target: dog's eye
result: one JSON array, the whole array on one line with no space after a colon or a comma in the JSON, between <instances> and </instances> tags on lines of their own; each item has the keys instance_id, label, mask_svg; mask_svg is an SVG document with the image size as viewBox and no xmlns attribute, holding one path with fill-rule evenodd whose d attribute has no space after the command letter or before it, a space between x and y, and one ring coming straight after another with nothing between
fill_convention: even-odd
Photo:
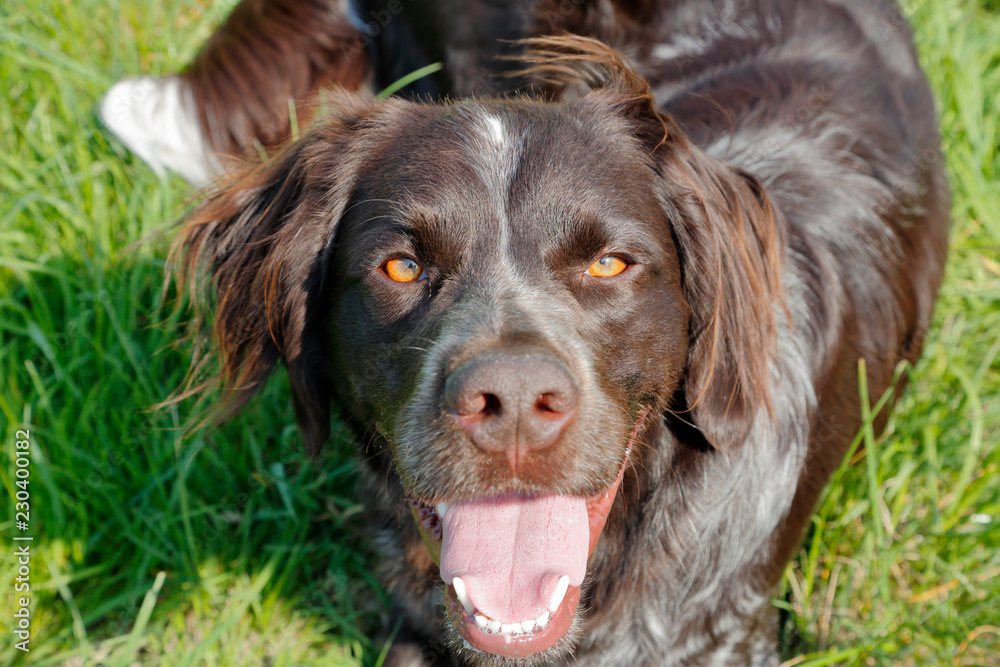
<instances>
[{"instance_id":1,"label":"dog's eye","mask_svg":"<svg viewBox=\"0 0 1000 667\"><path fill-rule=\"evenodd\" d=\"M618 256L610 255L602 257L590 266L587 272L590 276L601 278L613 277L623 272L630 264Z\"/></svg>"},{"instance_id":2,"label":"dog's eye","mask_svg":"<svg viewBox=\"0 0 1000 667\"><path fill-rule=\"evenodd\" d=\"M423 267L413 260L405 257L396 257L389 260L381 267L388 277L397 282L401 282L405 283L420 280L426 277L426 272Z\"/></svg>"}]
</instances>

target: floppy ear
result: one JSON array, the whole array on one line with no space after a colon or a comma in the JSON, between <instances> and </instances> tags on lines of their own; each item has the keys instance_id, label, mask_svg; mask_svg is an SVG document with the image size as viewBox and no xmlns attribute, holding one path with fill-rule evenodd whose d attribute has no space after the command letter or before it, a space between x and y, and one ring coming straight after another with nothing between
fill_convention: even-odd
<instances>
[{"instance_id":1,"label":"floppy ear","mask_svg":"<svg viewBox=\"0 0 1000 667\"><path fill-rule=\"evenodd\" d=\"M309 452L315 453L330 435L330 390L318 357L325 269L335 229L353 189L357 147L344 123L332 123L314 130L264 163L237 171L220 183L187 219L171 251L170 264L193 302L196 326L208 319L208 311L214 311L212 332L220 363L216 378L196 384L207 359L195 355L185 396L216 383L223 388L223 398L210 412L207 421L220 421L241 408L264 382L279 359L287 366L297 421ZM210 273L215 299L202 285L205 272Z\"/></svg>"},{"instance_id":2,"label":"floppy ear","mask_svg":"<svg viewBox=\"0 0 1000 667\"><path fill-rule=\"evenodd\" d=\"M764 188L754 176L713 159L693 147L684 155L662 162L667 209L674 221L674 234L680 249L684 291L692 313L691 331L685 392L693 419L711 446L727 452L745 442L755 418L762 410L772 417L770 361L776 351L777 333L776 318L785 311L781 277L781 235Z\"/></svg>"},{"instance_id":3,"label":"floppy ear","mask_svg":"<svg viewBox=\"0 0 1000 667\"><path fill-rule=\"evenodd\" d=\"M714 159L688 143L672 118L658 111L648 84L612 49L599 41L572 36L525 39L528 49L524 59L530 64L525 71L558 96L581 83L591 90L580 102L604 104L627 121L636 137L648 151L662 186L663 207L671 219L682 262L683 289L692 313L685 392L694 421L713 448L728 451L746 440L756 415L762 410L772 415L769 362L776 350L776 314L783 312L784 298L781 286L781 230L764 189L756 177Z\"/></svg>"}]
</instances>

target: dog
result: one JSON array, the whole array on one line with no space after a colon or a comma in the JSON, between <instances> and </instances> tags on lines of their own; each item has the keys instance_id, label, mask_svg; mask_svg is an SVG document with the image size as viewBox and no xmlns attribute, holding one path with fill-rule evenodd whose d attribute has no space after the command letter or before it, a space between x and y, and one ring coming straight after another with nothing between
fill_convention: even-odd
<instances>
[{"instance_id":1,"label":"dog","mask_svg":"<svg viewBox=\"0 0 1000 667\"><path fill-rule=\"evenodd\" d=\"M437 12L416 16L404 2L373 5L372 16L399 6L380 42L368 32L335 53L355 55L294 82L261 81L263 88L292 84L291 99L307 99L326 72L362 68L328 99L309 130L264 162L226 172L180 229L171 259L182 285L192 285L198 318L211 319L224 388L217 413L237 411L281 363L287 368L297 422L308 450L317 451L329 435L331 404L337 404L364 447L361 475L381 572L402 622L385 664L403 666L458 665L777 665L776 610L769 602L825 484L861 426L859 359L871 397L891 389L898 364L918 359L942 275L949 224L949 199L932 97L903 20L890 2L779 0L699 2L581 0L568 3L526 2L429 5ZM260 134L260 97L232 117L224 104L201 106L202 126L185 114L200 147L218 141L240 153L247 136L279 138L287 128ZM446 68L425 90L379 102L363 91L398 64L417 65L439 57ZM188 101L201 101L192 75L170 81ZM500 43L479 13L509 14ZM233 37L231 19L203 54ZM428 16L448 15L435 32L422 27ZM207 273L216 297L207 299L198 287ZM248 64L242 78L272 74ZM344 10L325 17L355 25ZM209 72L209 57L188 72ZM211 135L206 127L243 129Z\"/></svg>"}]
</instances>

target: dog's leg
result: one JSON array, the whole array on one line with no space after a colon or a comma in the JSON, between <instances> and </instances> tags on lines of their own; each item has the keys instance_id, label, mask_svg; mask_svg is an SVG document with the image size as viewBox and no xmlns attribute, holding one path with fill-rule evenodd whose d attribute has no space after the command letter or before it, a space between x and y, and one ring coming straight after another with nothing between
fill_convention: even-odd
<instances>
[{"instance_id":1,"label":"dog's leg","mask_svg":"<svg viewBox=\"0 0 1000 667\"><path fill-rule=\"evenodd\" d=\"M100 104L100 115L105 127L129 149L162 176L169 171L176 172L193 185L204 186L221 167L201 127L190 85L178 76L161 77L148 77L123 80L114 85L105 95Z\"/></svg>"},{"instance_id":2,"label":"dog's leg","mask_svg":"<svg viewBox=\"0 0 1000 667\"><path fill-rule=\"evenodd\" d=\"M319 88L336 85L355 91L366 84L370 72L363 42L351 21L349 0L242 0L185 71L178 75L123 80L110 89L101 103L100 113L107 128L157 172L176 171L194 185L204 185L222 167L217 155L256 155L261 147L275 146L289 138L293 111L300 126L307 122Z\"/></svg>"}]
</instances>

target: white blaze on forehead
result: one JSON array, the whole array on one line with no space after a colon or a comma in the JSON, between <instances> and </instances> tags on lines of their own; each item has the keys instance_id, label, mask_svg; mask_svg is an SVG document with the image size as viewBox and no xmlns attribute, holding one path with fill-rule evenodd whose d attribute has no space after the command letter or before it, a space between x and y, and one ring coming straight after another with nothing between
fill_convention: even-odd
<instances>
[{"instance_id":1,"label":"white blaze on forehead","mask_svg":"<svg viewBox=\"0 0 1000 667\"><path fill-rule=\"evenodd\" d=\"M509 160L511 152L517 153L517 142L513 141L503 119L496 114L484 109L476 109L472 114L472 122L468 138L469 146L473 153L473 157L479 161L493 164L497 166L513 166L498 164Z\"/></svg>"},{"instance_id":2,"label":"white blaze on forehead","mask_svg":"<svg viewBox=\"0 0 1000 667\"><path fill-rule=\"evenodd\" d=\"M485 118L487 124L492 134L492 139L498 146L502 147L505 140L505 131L501 120L491 114L487 114Z\"/></svg>"},{"instance_id":3,"label":"white blaze on forehead","mask_svg":"<svg viewBox=\"0 0 1000 667\"><path fill-rule=\"evenodd\" d=\"M488 195L495 205L496 219L499 225L499 249L505 256L509 250L510 225L506 212L506 200L508 195L510 182L514 175L521 151L520 135L512 133L502 117L486 109L479 108L472 111L470 125L466 139L466 149L470 163L488 190Z\"/></svg>"}]
</instances>

